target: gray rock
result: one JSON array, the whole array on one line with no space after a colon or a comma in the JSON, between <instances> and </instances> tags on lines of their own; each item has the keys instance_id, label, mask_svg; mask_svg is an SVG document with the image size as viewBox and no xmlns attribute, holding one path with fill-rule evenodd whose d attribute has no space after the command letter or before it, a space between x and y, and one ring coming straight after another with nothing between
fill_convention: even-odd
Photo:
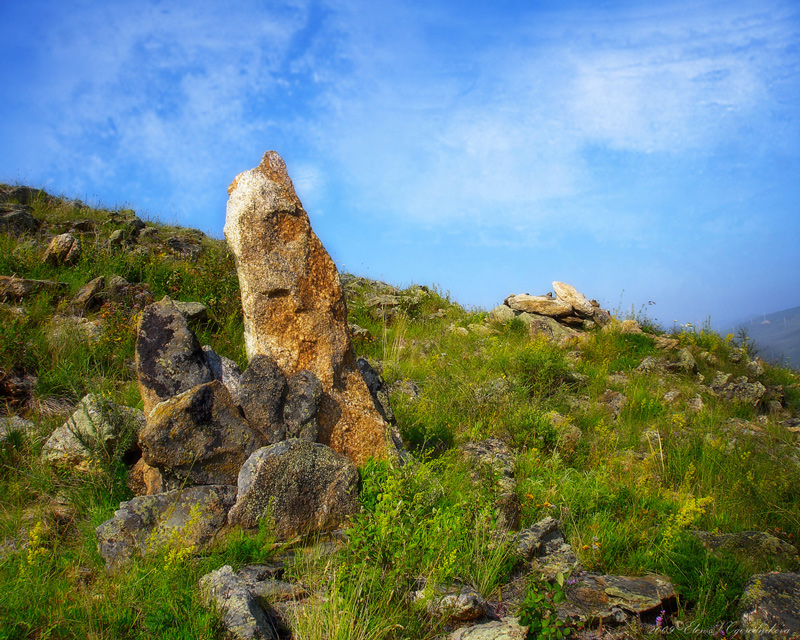
<instances>
[{"instance_id":1,"label":"gray rock","mask_svg":"<svg viewBox=\"0 0 800 640\"><path fill-rule=\"evenodd\" d=\"M757 359L750 361L747 365L747 369L749 374L755 377L758 377L763 375L765 371L763 364L761 360L757 358Z\"/></svg>"},{"instance_id":2,"label":"gray rock","mask_svg":"<svg viewBox=\"0 0 800 640\"><path fill-rule=\"evenodd\" d=\"M247 528L256 528L261 518L268 517L272 518L278 539L287 539L299 534L332 530L340 527L346 518L358 511L358 473L353 464L344 456L321 444L292 439L257 450L243 465L238 478L238 498L229 515L229 523Z\"/></svg>"},{"instance_id":3,"label":"gray rock","mask_svg":"<svg viewBox=\"0 0 800 640\"><path fill-rule=\"evenodd\" d=\"M753 575L745 587L740 602L741 611L740 626L746 637L756 640L771 640L775 638L800 638L800 573L772 573Z\"/></svg>"},{"instance_id":4,"label":"gray rock","mask_svg":"<svg viewBox=\"0 0 800 640\"><path fill-rule=\"evenodd\" d=\"M315 442L319 431L319 427L317 418L323 393L322 383L311 371L303 370L288 378L286 399L283 409L283 420L288 438L298 438L311 442Z\"/></svg>"},{"instance_id":5,"label":"gray rock","mask_svg":"<svg viewBox=\"0 0 800 640\"><path fill-rule=\"evenodd\" d=\"M67 233L63 233L53 238L44 255L43 262L58 265L62 265L70 266L75 264L80 260L82 253L82 247L80 238Z\"/></svg>"},{"instance_id":6,"label":"gray rock","mask_svg":"<svg viewBox=\"0 0 800 640\"><path fill-rule=\"evenodd\" d=\"M693 374L698 374L698 367L696 362L690 351L684 347L677 352L677 361L666 364L665 368L670 371L675 372L683 372Z\"/></svg>"},{"instance_id":7,"label":"gray rock","mask_svg":"<svg viewBox=\"0 0 800 640\"><path fill-rule=\"evenodd\" d=\"M158 236L158 231L156 227L147 226L140 231L139 236L140 240L144 239L155 238Z\"/></svg>"},{"instance_id":8,"label":"gray rock","mask_svg":"<svg viewBox=\"0 0 800 640\"><path fill-rule=\"evenodd\" d=\"M201 303L197 302L193 302L173 301L179 312L183 314L189 322L204 322L208 320L208 316L207 307Z\"/></svg>"},{"instance_id":9,"label":"gray rock","mask_svg":"<svg viewBox=\"0 0 800 640\"><path fill-rule=\"evenodd\" d=\"M660 370L662 367L661 363L657 361L654 357L650 356L646 356L640 363L636 368L636 370L645 373L649 373Z\"/></svg>"},{"instance_id":10,"label":"gray rock","mask_svg":"<svg viewBox=\"0 0 800 640\"><path fill-rule=\"evenodd\" d=\"M754 531L720 534L698 531L693 533L698 537L706 548L712 551L722 551L730 553L740 558L746 562L755 562L761 565L770 565L766 568L788 570L796 569L800 563L797 549L792 545L766 532Z\"/></svg>"},{"instance_id":11,"label":"gray rock","mask_svg":"<svg viewBox=\"0 0 800 640\"><path fill-rule=\"evenodd\" d=\"M745 404L755 405L759 403L766 392L766 387L759 382L750 382L746 376L742 376L734 381L730 381L731 374L724 374L718 371L710 386L711 390L716 394L727 399Z\"/></svg>"},{"instance_id":12,"label":"gray rock","mask_svg":"<svg viewBox=\"0 0 800 640\"><path fill-rule=\"evenodd\" d=\"M28 233L35 232L41 225L41 221L35 218L30 212L29 208L25 205L14 205L2 204L0 207L0 231L17 234Z\"/></svg>"},{"instance_id":13,"label":"gray rock","mask_svg":"<svg viewBox=\"0 0 800 640\"><path fill-rule=\"evenodd\" d=\"M554 292L559 300L573 307L576 314L583 318L591 318L594 313L594 308L587 298L570 285L559 281L554 281L552 284Z\"/></svg>"},{"instance_id":14,"label":"gray rock","mask_svg":"<svg viewBox=\"0 0 800 640\"><path fill-rule=\"evenodd\" d=\"M517 316L512 308L505 304L502 304L491 310L488 315L490 320L501 323L507 323Z\"/></svg>"},{"instance_id":15,"label":"gray rock","mask_svg":"<svg viewBox=\"0 0 800 640\"><path fill-rule=\"evenodd\" d=\"M118 568L133 557L162 552L166 548L192 548L195 553L208 549L226 523L228 511L235 501L236 486L203 486L172 491L156 495L140 496L121 504L114 516L96 528L100 555L104 558L107 570Z\"/></svg>"},{"instance_id":16,"label":"gray rock","mask_svg":"<svg viewBox=\"0 0 800 640\"><path fill-rule=\"evenodd\" d=\"M123 229L115 229L110 235L108 241L108 247L111 249L115 249L120 248L123 244L125 240L125 235Z\"/></svg>"},{"instance_id":17,"label":"gray rock","mask_svg":"<svg viewBox=\"0 0 800 640\"><path fill-rule=\"evenodd\" d=\"M246 418L252 427L260 432L266 442L272 444L286 439L286 428L283 422L282 409L288 387L286 378L273 358L265 355L256 355L251 359L247 368L241 376L239 402Z\"/></svg>"},{"instance_id":18,"label":"gray rock","mask_svg":"<svg viewBox=\"0 0 800 640\"><path fill-rule=\"evenodd\" d=\"M598 397L598 403L605 406L608 410L613 418L617 418L627 403L627 399L625 395L620 392L608 389Z\"/></svg>"},{"instance_id":19,"label":"gray rock","mask_svg":"<svg viewBox=\"0 0 800 640\"><path fill-rule=\"evenodd\" d=\"M73 299L73 304L77 307L89 312L93 311L99 308L103 304L102 293L105 287L105 276L100 276L91 280L85 285L78 290Z\"/></svg>"},{"instance_id":20,"label":"gray rock","mask_svg":"<svg viewBox=\"0 0 800 640\"><path fill-rule=\"evenodd\" d=\"M272 639L277 637L264 610L249 591L244 581L235 574L229 564L203 576L199 582L201 597L205 606L214 608L222 614L222 623L229 637L238 640Z\"/></svg>"},{"instance_id":21,"label":"gray rock","mask_svg":"<svg viewBox=\"0 0 800 640\"><path fill-rule=\"evenodd\" d=\"M36 280L13 277L14 276L0 276L0 300L21 300L44 291L55 294L65 291L68 287L67 283L58 282L46 280Z\"/></svg>"},{"instance_id":22,"label":"gray rock","mask_svg":"<svg viewBox=\"0 0 800 640\"><path fill-rule=\"evenodd\" d=\"M490 478L494 485L494 505L497 509L498 516L497 525L498 529L515 530L519 528L521 517L521 506L516 491L516 481L514 471L514 457L506 444L497 438L491 438L482 441L465 443L460 448L463 457L476 467L476 471L473 475L473 480L478 480L481 475Z\"/></svg>"},{"instance_id":23,"label":"gray rock","mask_svg":"<svg viewBox=\"0 0 800 640\"><path fill-rule=\"evenodd\" d=\"M485 599L471 587L456 584L448 587L436 585L426 605L426 609L429 615L451 621L463 622L477 619L485 616L487 605ZM414 593L414 599L418 601L425 599L426 595L424 589Z\"/></svg>"},{"instance_id":24,"label":"gray rock","mask_svg":"<svg viewBox=\"0 0 800 640\"><path fill-rule=\"evenodd\" d=\"M517 617L507 616L498 621L494 621L478 625L463 627L455 631L449 636L449 640L524 640L527 636L527 627L520 626Z\"/></svg>"},{"instance_id":25,"label":"gray rock","mask_svg":"<svg viewBox=\"0 0 800 640\"><path fill-rule=\"evenodd\" d=\"M167 239L164 244L171 252L181 257L183 257L193 262L198 259L202 252L202 246L197 243L191 242L177 236L174 236Z\"/></svg>"},{"instance_id":26,"label":"gray rock","mask_svg":"<svg viewBox=\"0 0 800 640\"><path fill-rule=\"evenodd\" d=\"M212 381L214 377L207 363L202 349L193 332L189 329L187 321L171 300L163 300L145 307L139 322L136 346L136 364L139 388L142 398L146 415L159 403L194 387Z\"/></svg>"},{"instance_id":27,"label":"gray rock","mask_svg":"<svg viewBox=\"0 0 800 640\"><path fill-rule=\"evenodd\" d=\"M157 405L149 414L146 427L140 435L139 442L144 460L149 466L157 468L164 477L178 479L188 485L219 484L234 484L242 465L252 452L264 444L261 434L250 427L230 398L230 394L220 381L214 380L191 389Z\"/></svg>"},{"instance_id":28,"label":"gray rock","mask_svg":"<svg viewBox=\"0 0 800 640\"><path fill-rule=\"evenodd\" d=\"M541 335L555 341L557 341L577 335L575 330L564 326L558 323L554 318L526 313L520 313L517 317L527 324L532 335Z\"/></svg>"},{"instance_id":29,"label":"gray rock","mask_svg":"<svg viewBox=\"0 0 800 640\"><path fill-rule=\"evenodd\" d=\"M206 362L212 373L214 379L220 381L228 390L232 400L237 406L241 404L240 398L241 390L241 379L242 373L238 366L233 360L217 354L211 346L205 345L202 348Z\"/></svg>"},{"instance_id":30,"label":"gray rock","mask_svg":"<svg viewBox=\"0 0 800 640\"><path fill-rule=\"evenodd\" d=\"M144 426L144 414L136 409L120 406L95 394L89 394L82 399L69 419L52 433L44 445L41 453L42 459L49 463L62 466L72 466L84 471L88 470L92 458L102 457L108 460L114 456L118 446L131 447L135 442L136 436Z\"/></svg>"}]
</instances>

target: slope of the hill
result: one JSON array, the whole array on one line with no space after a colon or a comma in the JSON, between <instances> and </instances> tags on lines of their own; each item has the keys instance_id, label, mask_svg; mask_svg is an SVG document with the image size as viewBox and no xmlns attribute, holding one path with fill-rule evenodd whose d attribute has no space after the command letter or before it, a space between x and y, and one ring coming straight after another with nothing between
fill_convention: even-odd
<instances>
[{"instance_id":1,"label":"slope of the hill","mask_svg":"<svg viewBox=\"0 0 800 640\"><path fill-rule=\"evenodd\" d=\"M404 467L371 461L360 470L362 510L343 532L322 540L295 539L277 544L266 517L255 532L232 528L202 553L176 539L146 544L123 571L107 572L97 547L96 527L112 517L120 502L132 497L128 473L141 454L130 429L111 446L100 437L81 442L91 455L84 465L43 456L46 440L68 419L82 397L92 392L107 406L142 407L133 364L137 322L143 308L164 296L194 304L191 323L198 340L246 369L236 269L225 244L195 231L142 221L131 211L96 210L31 189L1 186L0 195L0 493L0 638L225 638L223 611L206 608L197 581L226 565L258 585L258 603L281 638L463 638L468 633L506 633L518 615L533 638L572 633L586 637L692 637L687 629L744 628L765 611L774 575L790 581L798 567L796 542L800 533L800 380L794 372L756 360L737 341L705 331L655 335L631 320L559 326L510 308L470 312L429 287L405 289L343 274L354 349L383 375L381 389L412 457ZM455 610L459 596L476 605Z\"/></svg>"}]
</instances>

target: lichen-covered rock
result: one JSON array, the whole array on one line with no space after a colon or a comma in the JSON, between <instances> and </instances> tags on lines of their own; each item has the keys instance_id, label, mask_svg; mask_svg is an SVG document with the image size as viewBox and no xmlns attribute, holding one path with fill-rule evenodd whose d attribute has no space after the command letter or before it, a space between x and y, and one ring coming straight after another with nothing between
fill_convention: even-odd
<instances>
[{"instance_id":1,"label":"lichen-covered rock","mask_svg":"<svg viewBox=\"0 0 800 640\"><path fill-rule=\"evenodd\" d=\"M502 304L492 309L488 315L490 320L497 322L504 323L509 322L517 316L512 308L505 304Z\"/></svg>"},{"instance_id":2,"label":"lichen-covered rock","mask_svg":"<svg viewBox=\"0 0 800 640\"><path fill-rule=\"evenodd\" d=\"M73 299L73 305L86 311L93 311L99 308L102 304L102 292L105 287L106 276L98 276L90 281L78 290Z\"/></svg>"},{"instance_id":3,"label":"lichen-covered rock","mask_svg":"<svg viewBox=\"0 0 800 640\"><path fill-rule=\"evenodd\" d=\"M18 416L13 416L4 416L0 417L0 447L4 444L12 433L18 433L30 438L35 435L37 430L35 424Z\"/></svg>"},{"instance_id":4,"label":"lichen-covered rock","mask_svg":"<svg viewBox=\"0 0 800 640\"><path fill-rule=\"evenodd\" d=\"M273 444L286 439L286 430L283 422L282 409L287 390L286 378L274 359L266 355L255 355L240 379L239 403L250 425L261 433L266 443Z\"/></svg>"},{"instance_id":5,"label":"lichen-covered rock","mask_svg":"<svg viewBox=\"0 0 800 640\"><path fill-rule=\"evenodd\" d=\"M146 416L159 403L194 387L214 380L213 375L207 363L202 349L194 334L188 326L187 320L170 299L166 299L147 306L143 312L138 325L136 348L136 364L139 388L142 398Z\"/></svg>"},{"instance_id":6,"label":"lichen-covered rock","mask_svg":"<svg viewBox=\"0 0 800 640\"><path fill-rule=\"evenodd\" d=\"M107 570L117 568L133 557L160 552L167 548L188 548L198 552L208 548L226 523L228 512L236 498L236 486L203 486L177 490L161 494L137 497L121 504L114 516L96 528L100 555L104 558Z\"/></svg>"},{"instance_id":7,"label":"lichen-covered rock","mask_svg":"<svg viewBox=\"0 0 800 640\"><path fill-rule=\"evenodd\" d=\"M44 444L41 455L43 460L56 465L75 467L79 470L88 471L90 460L99 456L112 457L119 444L127 446L135 443L136 435L143 429L145 421L143 413L136 409L120 406L95 394L89 394L82 399L69 419L60 427L55 430Z\"/></svg>"},{"instance_id":8,"label":"lichen-covered rock","mask_svg":"<svg viewBox=\"0 0 800 640\"><path fill-rule=\"evenodd\" d=\"M235 484L242 465L252 452L264 444L264 440L258 432L251 428L232 401L229 393L220 381L215 380L189 390L157 405L148 416L147 423L139 438L143 459L149 466L158 468L164 478L174 478L189 485L218 484Z\"/></svg>"},{"instance_id":9,"label":"lichen-covered rock","mask_svg":"<svg viewBox=\"0 0 800 640\"><path fill-rule=\"evenodd\" d=\"M560 522L549 516L517 534L515 552L520 559L530 562L532 574L543 577L547 580L554 580L559 573L566 575L573 572L579 568L579 563L570 544L567 543L560 529Z\"/></svg>"},{"instance_id":10,"label":"lichen-covered rock","mask_svg":"<svg viewBox=\"0 0 800 640\"><path fill-rule=\"evenodd\" d=\"M75 264L80 260L82 253L82 247L80 238L68 233L64 233L53 238L44 255L43 262L58 265L65 265L70 266Z\"/></svg>"},{"instance_id":11,"label":"lichen-covered rock","mask_svg":"<svg viewBox=\"0 0 800 640\"><path fill-rule=\"evenodd\" d=\"M472 463L477 470L473 473L473 479L478 479L481 474L491 479L493 483L493 493L494 505L497 510L497 527L501 529L514 530L519 528L521 517L521 505L516 492L516 481L514 471L514 458L508 446L502 441L496 438L490 438L482 441L465 443L460 447L463 457Z\"/></svg>"},{"instance_id":12,"label":"lichen-covered rock","mask_svg":"<svg viewBox=\"0 0 800 640\"><path fill-rule=\"evenodd\" d=\"M258 354L272 357L287 378L305 369L314 373L322 384L324 392L319 417L319 440L361 464L371 457L395 457L396 446L387 424L377 411L364 381L356 367L348 333L345 300L335 265L312 229L280 156L274 152L266 152L259 167L238 175L230 186L224 234L236 260L244 315L246 351L251 360Z\"/></svg>"},{"instance_id":13,"label":"lichen-covered rock","mask_svg":"<svg viewBox=\"0 0 800 640\"><path fill-rule=\"evenodd\" d=\"M775 638L800 639L800 573L772 573L753 575L745 587L740 602L741 613L740 620L741 631L754 640L766 640Z\"/></svg>"},{"instance_id":14,"label":"lichen-covered rock","mask_svg":"<svg viewBox=\"0 0 800 640\"><path fill-rule=\"evenodd\" d=\"M416 591L413 598L417 601L422 601L427 597L426 611L432 616L458 622L470 621L485 616L487 604L484 598L470 586L456 584L448 587L438 585L434 587L431 594L426 594L425 590Z\"/></svg>"},{"instance_id":15,"label":"lichen-covered rock","mask_svg":"<svg viewBox=\"0 0 800 640\"><path fill-rule=\"evenodd\" d=\"M524 640L527 636L527 628L520 625L518 619L512 616L502 618L498 621L494 621L478 625L463 627L455 631L449 636L449 640Z\"/></svg>"},{"instance_id":16,"label":"lichen-covered rock","mask_svg":"<svg viewBox=\"0 0 800 640\"><path fill-rule=\"evenodd\" d=\"M654 574L637 577L589 574L579 574L572 584L565 585L566 598L555 607L560 618L587 623L622 624L632 617L671 608L674 604L675 596L674 588L668 578Z\"/></svg>"},{"instance_id":17,"label":"lichen-covered rock","mask_svg":"<svg viewBox=\"0 0 800 640\"><path fill-rule=\"evenodd\" d=\"M297 373L288 380L286 400L283 409L283 420L288 438L298 438L312 442L316 441L319 429L318 422L318 414L323 391L321 382L312 372L304 370Z\"/></svg>"},{"instance_id":18,"label":"lichen-covered rock","mask_svg":"<svg viewBox=\"0 0 800 640\"><path fill-rule=\"evenodd\" d=\"M577 335L576 330L563 326L553 318L524 312L516 316L528 326L531 335L542 336L553 341L559 341Z\"/></svg>"},{"instance_id":19,"label":"lichen-covered rock","mask_svg":"<svg viewBox=\"0 0 800 640\"><path fill-rule=\"evenodd\" d=\"M525 312L550 317L557 318L571 315L573 311L572 305L553 297L547 296L534 296L527 294L518 294L509 296L505 301L505 304L515 311Z\"/></svg>"},{"instance_id":20,"label":"lichen-covered rock","mask_svg":"<svg viewBox=\"0 0 800 640\"><path fill-rule=\"evenodd\" d=\"M796 569L800 563L797 550L793 545L765 532L751 531L717 534L700 531L694 533L709 550L727 552L739 557L743 560L763 565L772 565L765 568L776 569Z\"/></svg>"},{"instance_id":21,"label":"lichen-covered rock","mask_svg":"<svg viewBox=\"0 0 800 640\"><path fill-rule=\"evenodd\" d=\"M235 574L229 564L203 576L199 582L199 587L203 603L208 607L214 606L222 615L222 623L229 637L238 640L270 639L275 638L269 619L264 610L248 589L244 581Z\"/></svg>"},{"instance_id":22,"label":"lichen-covered rock","mask_svg":"<svg viewBox=\"0 0 800 640\"><path fill-rule=\"evenodd\" d=\"M9 233L19 234L36 231L41 225L41 221L37 219L30 213L29 208L25 205L14 205L2 204L0 207L0 230Z\"/></svg>"},{"instance_id":23,"label":"lichen-covered rock","mask_svg":"<svg viewBox=\"0 0 800 640\"><path fill-rule=\"evenodd\" d=\"M242 466L238 479L238 498L229 515L229 523L247 528L256 528L261 518L267 517L273 520L276 534L279 539L286 539L296 535L339 528L346 518L358 511L358 472L350 460L323 444L291 439L257 450Z\"/></svg>"}]
</instances>

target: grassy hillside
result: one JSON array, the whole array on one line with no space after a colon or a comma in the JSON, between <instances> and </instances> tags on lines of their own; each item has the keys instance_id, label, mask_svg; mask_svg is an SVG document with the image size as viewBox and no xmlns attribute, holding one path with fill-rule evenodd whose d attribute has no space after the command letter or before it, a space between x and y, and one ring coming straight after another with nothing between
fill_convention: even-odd
<instances>
[{"instance_id":1,"label":"grassy hillside","mask_svg":"<svg viewBox=\"0 0 800 640\"><path fill-rule=\"evenodd\" d=\"M28 206L42 225L36 232L0 231L0 275L63 282L64 288L0 305L0 410L31 420L35 430L4 437L0 452L0 638L221 638L216 615L200 607L196 585L201 575L226 563L237 567L295 554L287 572L320 597L292 612L296 638L440 638L445 624L408 597L425 580L434 585L457 580L475 587L500 614L520 604L509 583L524 591L539 585L539 576L524 574L512 555L513 538L497 530L496 477L476 477L457 449L464 443L497 436L513 449L522 528L554 515L586 570L633 575L655 572L669 576L680 594L674 619L706 625L737 618L737 598L751 573L776 567L767 559L710 553L691 532L766 531L793 545L800 535L800 461L791 419L800 416L800 378L791 371L767 365L758 378L784 406L751 405L722 398L708 387L718 372L754 377L746 355L733 340L705 331L683 331L670 335L697 360L697 373L680 368L678 349L658 348L656 330L630 333L619 323L556 344L531 333L523 321L493 322L485 311L467 311L436 290L418 286L401 291L380 283L343 275L351 322L366 330L354 333L354 350L382 371L400 431L415 461L403 467L371 462L362 469L362 510L346 533L347 542L332 553L325 544L305 553L305 540L275 546L266 523L257 535L234 531L213 551L198 557L167 552L135 563L126 572L107 574L97 550L94 528L111 516L121 500L132 497L125 481L132 458L97 451L97 465L87 473L50 467L39 459L44 438L67 418L81 396L92 391L123 405L141 407L133 366L136 321L143 305L167 295L177 300L203 302L210 318L194 327L200 341L246 368L237 280L232 259L224 244L194 231L155 224L134 243L109 248L108 239L119 229L129 238L134 212L77 208L74 203L35 194ZM82 238L83 254L78 264L66 267L41 262L51 236L72 229ZM97 276L122 277L128 283L91 313L75 306L74 295ZM79 330L53 331L64 318L77 315L98 326L93 338ZM664 365L639 371L647 356Z\"/></svg>"}]
</instances>

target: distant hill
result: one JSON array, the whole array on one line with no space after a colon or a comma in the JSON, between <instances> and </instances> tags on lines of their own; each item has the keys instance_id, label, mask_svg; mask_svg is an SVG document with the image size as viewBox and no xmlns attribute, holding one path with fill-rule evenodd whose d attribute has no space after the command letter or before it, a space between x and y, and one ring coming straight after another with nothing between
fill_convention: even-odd
<instances>
[{"instance_id":1,"label":"distant hill","mask_svg":"<svg viewBox=\"0 0 800 640\"><path fill-rule=\"evenodd\" d=\"M758 355L766 361L786 364L796 370L800 370L800 306L770 314L755 316L735 323L733 329L735 333L744 328L758 350Z\"/></svg>"}]
</instances>

